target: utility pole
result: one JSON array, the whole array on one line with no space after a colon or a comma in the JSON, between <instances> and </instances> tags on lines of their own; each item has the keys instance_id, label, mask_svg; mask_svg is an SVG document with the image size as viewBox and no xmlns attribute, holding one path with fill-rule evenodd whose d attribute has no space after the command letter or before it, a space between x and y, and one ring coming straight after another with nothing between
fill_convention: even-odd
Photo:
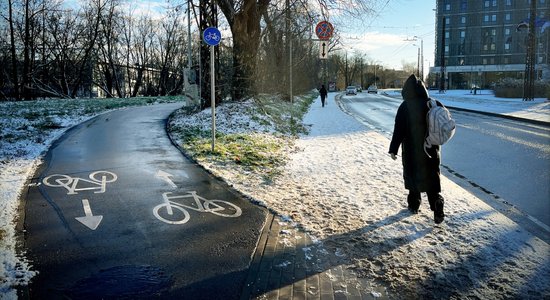
<instances>
[{"instance_id":1,"label":"utility pole","mask_svg":"<svg viewBox=\"0 0 550 300\"><path fill-rule=\"evenodd\" d=\"M534 92L535 70L535 48L536 42L535 29L536 7L536 2L538 1L531 0L530 15L529 25L528 40L526 56L526 65L524 75L523 101L534 101Z\"/></svg>"},{"instance_id":2,"label":"utility pole","mask_svg":"<svg viewBox=\"0 0 550 300\"><path fill-rule=\"evenodd\" d=\"M421 79L420 63L421 58L420 51L420 47L418 48L417 61L417 75L421 80L422 78Z\"/></svg>"},{"instance_id":3,"label":"utility pole","mask_svg":"<svg viewBox=\"0 0 550 300\"><path fill-rule=\"evenodd\" d=\"M446 23L445 25L446 19L443 15L442 20L441 42L440 57L440 62L441 66L440 73L440 85L439 92L444 94L445 90L445 73L446 69L445 64L445 46L446 42L445 37Z\"/></svg>"}]
</instances>

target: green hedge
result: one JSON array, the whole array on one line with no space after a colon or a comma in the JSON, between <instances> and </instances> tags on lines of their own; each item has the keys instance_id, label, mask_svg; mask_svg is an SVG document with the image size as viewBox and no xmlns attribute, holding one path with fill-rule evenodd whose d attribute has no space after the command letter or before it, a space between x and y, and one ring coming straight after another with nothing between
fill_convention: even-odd
<instances>
[{"instance_id":1,"label":"green hedge","mask_svg":"<svg viewBox=\"0 0 550 300\"><path fill-rule=\"evenodd\" d=\"M494 90L495 96L505 98L523 98L523 89L524 81L521 79L517 79L505 78L496 83ZM535 98L546 98L550 99L550 82L546 81L538 80L535 83Z\"/></svg>"}]
</instances>

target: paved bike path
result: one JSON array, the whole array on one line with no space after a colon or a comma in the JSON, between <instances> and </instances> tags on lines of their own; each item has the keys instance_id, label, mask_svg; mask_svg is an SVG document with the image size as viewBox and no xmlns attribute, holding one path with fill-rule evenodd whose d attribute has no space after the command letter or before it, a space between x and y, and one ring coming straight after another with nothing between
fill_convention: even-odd
<instances>
[{"instance_id":1,"label":"paved bike path","mask_svg":"<svg viewBox=\"0 0 550 300\"><path fill-rule=\"evenodd\" d=\"M266 211L233 193L229 188L182 155L171 143L165 132L165 122L170 113L183 104L158 105L120 110L101 115L70 130L50 148L45 163L37 172L26 197L24 218L26 250L38 274L31 283L28 291L31 299L61 299L127 298L210 299L223 295L223 299L238 299L248 272L248 266L266 218ZM173 215L168 215L167 199L178 204L171 204ZM183 210L188 212L188 221L183 224ZM198 197L194 198L190 191L195 191ZM215 199L223 202L203 202ZM235 206L243 212L239 215L236 211ZM226 210L232 217L224 216ZM158 205L158 214L153 213Z\"/></svg>"}]
</instances>

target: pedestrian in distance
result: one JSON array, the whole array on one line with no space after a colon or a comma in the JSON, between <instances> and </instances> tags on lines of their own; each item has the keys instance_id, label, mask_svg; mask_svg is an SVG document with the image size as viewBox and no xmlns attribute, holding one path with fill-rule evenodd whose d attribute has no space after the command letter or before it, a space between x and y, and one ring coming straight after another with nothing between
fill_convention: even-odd
<instances>
[{"instance_id":1,"label":"pedestrian in distance","mask_svg":"<svg viewBox=\"0 0 550 300\"><path fill-rule=\"evenodd\" d=\"M322 105L323 108L325 105L325 103L327 95L328 94L326 89L324 85L323 84L320 90L319 89Z\"/></svg>"},{"instance_id":2,"label":"pedestrian in distance","mask_svg":"<svg viewBox=\"0 0 550 300\"><path fill-rule=\"evenodd\" d=\"M389 153L392 159L396 160L399 147L402 146L402 153L403 175L405 187L409 192L407 199L409 210L413 213L417 214L421 203L421 193L426 192L431 209L434 213L434 220L437 225L444 221L444 199L440 194L441 190L440 177L440 146L435 145L425 150L424 145L428 125L426 118L428 110L427 102L429 98L427 90L423 82L414 75L411 75L404 84L402 91L403 102L399 107L396 115L393 134L389 149ZM438 106L442 105L437 101Z\"/></svg>"}]
</instances>

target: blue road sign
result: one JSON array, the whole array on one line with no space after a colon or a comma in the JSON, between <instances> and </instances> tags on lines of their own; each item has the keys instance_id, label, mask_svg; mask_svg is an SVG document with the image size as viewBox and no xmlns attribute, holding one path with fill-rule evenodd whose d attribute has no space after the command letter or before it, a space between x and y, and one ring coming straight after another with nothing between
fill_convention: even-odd
<instances>
[{"instance_id":1,"label":"blue road sign","mask_svg":"<svg viewBox=\"0 0 550 300\"><path fill-rule=\"evenodd\" d=\"M221 34L219 30L217 28L213 27L208 27L203 33L203 41L207 44L211 46L216 46L220 43L221 39Z\"/></svg>"}]
</instances>

